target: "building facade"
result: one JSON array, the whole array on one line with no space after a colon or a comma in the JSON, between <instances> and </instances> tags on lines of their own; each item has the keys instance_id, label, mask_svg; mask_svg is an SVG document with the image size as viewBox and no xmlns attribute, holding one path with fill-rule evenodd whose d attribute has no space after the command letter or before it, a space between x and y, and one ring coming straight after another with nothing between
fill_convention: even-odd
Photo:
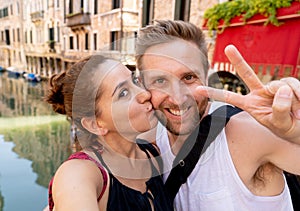
<instances>
[{"instance_id":1,"label":"building facade","mask_svg":"<svg viewBox=\"0 0 300 211\"><path fill-rule=\"evenodd\" d=\"M1 32L0 39L0 62L1 66L7 67L12 66L18 67L22 67L25 62L25 55L23 49L24 45L23 35L22 30L23 32L23 13L22 6L21 2L17 1L13 1L13 2L5 6L0 8L0 34ZM0 5L5 5L4 3Z\"/></svg>"},{"instance_id":2,"label":"building facade","mask_svg":"<svg viewBox=\"0 0 300 211\"><path fill-rule=\"evenodd\" d=\"M204 11L220 1L180 0L83 0L13 0L9 2L3 1L0 10L0 66L5 68L14 67L26 72L37 74L45 78L49 78L53 74L64 70L72 64L86 56L98 53L103 53L121 60L123 63L130 64L134 63L134 52L135 38L139 28L153 23L154 19L178 19L191 22L201 27L203 20ZM213 43L208 39L209 46Z\"/></svg>"}]
</instances>

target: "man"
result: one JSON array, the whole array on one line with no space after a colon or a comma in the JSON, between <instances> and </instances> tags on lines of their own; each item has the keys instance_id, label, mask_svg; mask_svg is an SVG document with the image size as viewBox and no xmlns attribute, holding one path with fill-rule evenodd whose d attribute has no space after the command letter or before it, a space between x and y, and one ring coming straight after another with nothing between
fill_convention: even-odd
<instances>
[{"instance_id":1,"label":"man","mask_svg":"<svg viewBox=\"0 0 300 211\"><path fill-rule=\"evenodd\" d=\"M176 210L285 210L293 210L289 192L282 170L297 174L300 174L299 156L300 152L300 142L295 136L288 133L283 135L284 140L275 135L256 121L250 115L259 118L255 113L255 107L251 108L240 103L243 109L247 108L254 112L250 113L242 112L233 116L225 128L203 154L187 180L181 187L175 199ZM165 180L172 167L172 163L185 141L198 125L201 120L219 106L217 102L211 102L207 97L212 91L207 92L201 87L207 85L207 74L209 66L207 58L207 50L202 31L192 24L180 21L169 21L157 21L156 25L146 27L141 29L137 42L137 65L142 74L146 88L151 92L152 96L151 100L160 122L156 131L156 142L161 151L165 168ZM273 93L269 90L263 88L263 93L253 93L247 98L249 103L256 99L255 95L264 97L261 101L272 111L272 102L275 94L280 88L272 84ZM232 61L236 68L246 68L244 63ZM231 99L231 103L236 102L236 97L227 93L224 97ZM223 99L225 98L215 93L214 98ZM241 59L234 54L231 59ZM255 100L253 105L260 105Z\"/></svg>"}]
</instances>

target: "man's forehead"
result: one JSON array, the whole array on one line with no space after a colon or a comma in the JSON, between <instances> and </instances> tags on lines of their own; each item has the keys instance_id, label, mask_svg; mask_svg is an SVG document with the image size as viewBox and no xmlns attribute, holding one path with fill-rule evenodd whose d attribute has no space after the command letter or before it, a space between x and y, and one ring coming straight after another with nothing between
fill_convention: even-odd
<instances>
[{"instance_id":1,"label":"man's forehead","mask_svg":"<svg viewBox=\"0 0 300 211\"><path fill-rule=\"evenodd\" d=\"M143 66L145 65L147 66L152 65L150 66L154 65L148 62L147 59L151 59L151 63L152 62L156 60L160 62L160 63L173 62L177 62L183 65L188 67L193 70L201 69L203 68L203 64L201 62L201 58L203 58L203 56L196 44L183 40L173 40L173 41L166 43L157 44L148 48L143 56Z\"/></svg>"},{"instance_id":2,"label":"man's forehead","mask_svg":"<svg viewBox=\"0 0 300 211\"><path fill-rule=\"evenodd\" d=\"M145 53L144 55L160 56L165 57L173 58L175 60L181 60L185 58L198 58L201 56L201 52L197 46L197 45L191 42L183 40L175 39L175 40L165 43L157 44L148 48Z\"/></svg>"}]
</instances>

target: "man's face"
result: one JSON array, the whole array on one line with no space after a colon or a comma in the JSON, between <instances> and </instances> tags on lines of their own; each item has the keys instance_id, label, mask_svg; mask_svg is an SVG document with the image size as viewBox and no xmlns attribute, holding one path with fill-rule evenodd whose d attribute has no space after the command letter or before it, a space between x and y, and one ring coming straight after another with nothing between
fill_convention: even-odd
<instances>
[{"instance_id":1,"label":"man's face","mask_svg":"<svg viewBox=\"0 0 300 211\"><path fill-rule=\"evenodd\" d=\"M176 40L169 43L159 44L149 48L145 53L142 59L142 72L144 79L145 87L151 92L152 96L151 101L156 111L156 114L159 120L166 126L169 131L175 135L187 135L191 133L202 117L207 107L208 99L204 97L197 97L196 99L194 93L197 86L206 84L206 80L201 59L201 54L196 45L185 41Z\"/></svg>"}]
</instances>

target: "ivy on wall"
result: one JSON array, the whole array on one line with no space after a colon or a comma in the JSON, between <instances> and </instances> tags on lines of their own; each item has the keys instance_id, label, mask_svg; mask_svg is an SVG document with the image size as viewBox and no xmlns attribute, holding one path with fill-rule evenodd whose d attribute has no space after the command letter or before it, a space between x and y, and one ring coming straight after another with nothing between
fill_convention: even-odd
<instances>
[{"instance_id":1,"label":"ivy on wall","mask_svg":"<svg viewBox=\"0 0 300 211\"><path fill-rule=\"evenodd\" d=\"M271 24L278 26L281 24L276 17L277 11L278 8L289 7L293 1L297 1L300 2L300 0L234 0L218 4L213 7L206 10L204 14L204 18L207 22L206 23L207 28L211 33L214 29L221 34L225 28L230 24L231 19L237 16L241 16L242 20L246 23L248 19L252 17L257 14L260 14L268 18L267 19L264 25ZM220 20L223 20L225 22L221 28L218 28L220 24Z\"/></svg>"}]
</instances>

